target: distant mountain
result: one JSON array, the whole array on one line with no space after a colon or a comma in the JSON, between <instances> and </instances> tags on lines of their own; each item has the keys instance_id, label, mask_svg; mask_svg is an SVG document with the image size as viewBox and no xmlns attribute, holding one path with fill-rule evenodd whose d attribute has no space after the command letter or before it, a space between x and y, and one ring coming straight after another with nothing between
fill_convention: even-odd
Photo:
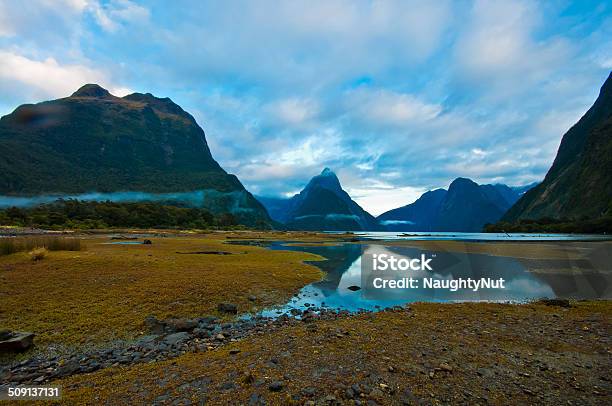
<instances>
[{"instance_id":1,"label":"distant mountain","mask_svg":"<svg viewBox=\"0 0 612 406\"><path fill-rule=\"evenodd\" d=\"M424 193L418 200L411 204L384 213L377 217L378 221L390 231L439 231L480 232L485 224L497 222L508 208L519 199L521 188L513 188L502 184L488 185L479 185L467 178L457 178L451 184L448 190L438 189Z\"/></svg>"},{"instance_id":2,"label":"distant mountain","mask_svg":"<svg viewBox=\"0 0 612 406\"><path fill-rule=\"evenodd\" d=\"M437 224L438 231L453 231L478 232L482 230L484 224L497 222L513 202L509 202L502 192L500 192L501 187L493 185L479 185L468 179L462 178L458 178L451 183L451 185L438 213Z\"/></svg>"},{"instance_id":3,"label":"distant mountain","mask_svg":"<svg viewBox=\"0 0 612 406\"><path fill-rule=\"evenodd\" d=\"M320 174L312 178L304 189L298 194L289 199L281 199L258 197L260 201L268 210L274 220L284 223L288 229L301 230L351 230L355 231L362 230L376 230L380 228L375 218L360 207L342 188L337 176L329 168L325 168Z\"/></svg>"},{"instance_id":4,"label":"distant mountain","mask_svg":"<svg viewBox=\"0 0 612 406\"><path fill-rule=\"evenodd\" d=\"M594 219L612 215L612 75L611 72L602 87L595 103L577 123L567 131L563 137L555 159L543 182L525 194L503 217L502 221L513 222L523 219L535 219L547 217L559 219L566 218L579 220L587 218Z\"/></svg>"},{"instance_id":5,"label":"distant mountain","mask_svg":"<svg viewBox=\"0 0 612 406\"><path fill-rule=\"evenodd\" d=\"M212 157L203 131L192 116L168 98L158 98L150 94L135 93L121 98L114 96L98 85L87 84L68 97L56 100L19 106L13 113L0 118L0 195L18 196L59 195L99 192L104 193L134 191L153 193L165 193L201 191L201 205L214 213L231 212L244 224L261 225L271 222L264 207L247 191L236 177L225 172Z\"/></svg>"},{"instance_id":6,"label":"distant mountain","mask_svg":"<svg viewBox=\"0 0 612 406\"><path fill-rule=\"evenodd\" d=\"M433 231L437 226L437 219L443 202L447 194L446 189L437 189L425 193L413 203L399 208L388 211L378 216L377 220L390 231L406 231L410 230L417 231Z\"/></svg>"}]
</instances>

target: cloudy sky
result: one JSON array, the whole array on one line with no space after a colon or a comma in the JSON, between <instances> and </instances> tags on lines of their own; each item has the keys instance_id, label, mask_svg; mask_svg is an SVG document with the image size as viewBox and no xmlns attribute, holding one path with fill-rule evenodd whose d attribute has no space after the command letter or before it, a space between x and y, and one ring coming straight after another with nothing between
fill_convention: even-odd
<instances>
[{"instance_id":1,"label":"cloudy sky","mask_svg":"<svg viewBox=\"0 0 612 406\"><path fill-rule=\"evenodd\" d=\"M469 177L480 183L500 182L519 186L542 178L551 164L563 133L589 108L612 67L612 4L605 1L342 1L221 1L37 0L0 0L0 114L7 114L20 104L67 96L84 83L99 83L118 96L137 91L167 96L193 114L204 129L214 157L229 172L237 174L249 190L256 194L279 196L295 193L326 165L335 170L348 192L373 215L411 202L426 189L445 187L457 176Z\"/></svg>"}]
</instances>

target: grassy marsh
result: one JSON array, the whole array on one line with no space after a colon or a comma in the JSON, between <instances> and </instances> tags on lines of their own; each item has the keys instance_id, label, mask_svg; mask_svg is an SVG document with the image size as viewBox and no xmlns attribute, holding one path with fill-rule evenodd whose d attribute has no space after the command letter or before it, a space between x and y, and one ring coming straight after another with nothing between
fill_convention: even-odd
<instances>
[{"instance_id":1,"label":"grassy marsh","mask_svg":"<svg viewBox=\"0 0 612 406\"><path fill-rule=\"evenodd\" d=\"M51 251L44 260L33 262L26 251L0 257L0 325L7 329L36 332L37 347L41 348L51 343L63 345L92 344L133 337L141 333L145 316L153 315L161 319L172 317L195 317L215 313L219 302L234 302L242 312L283 303L304 285L321 278L321 273L315 266L307 265L301 261L320 259L314 255L296 252L272 251L259 247L225 244L225 233L216 233L208 236L178 236L166 238L152 238L153 245L108 245L108 236L89 237L84 239L87 251ZM184 255L176 252L227 251L233 255ZM256 302L247 300L250 295L256 296Z\"/></svg>"}]
</instances>

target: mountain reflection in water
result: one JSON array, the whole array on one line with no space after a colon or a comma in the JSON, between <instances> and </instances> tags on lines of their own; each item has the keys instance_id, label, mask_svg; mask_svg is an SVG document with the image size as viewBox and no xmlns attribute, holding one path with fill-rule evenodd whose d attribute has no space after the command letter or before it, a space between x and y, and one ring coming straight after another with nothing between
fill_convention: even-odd
<instances>
[{"instance_id":1,"label":"mountain reflection in water","mask_svg":"<svg viewBox=\"0 0 612 406\"><path fill-rule=\"evenodd\" d=\"M336 245L287 245L288 242L277 241L265 245L274 250L286 250L312 253L326 258L326 260L308 262L327 273L324 279L306 286L283 307L262 311L263 316L277 316L293 309L303 310L311 306L351 311L366 310L375 310L417 301L434 302L475 301L520 302L544 297L553 298L557 297L581 299L611 298L610 285L611 279L609 252L596 250L584 259L554 259L530 259L437 250L425 250L418 248L389 246L376 242L369 242L364 244L340 243ZM361 286L361 249L417 258L423 251L435 256L433 271L413 271L408 275L419 279L426 277L439 279L480 278L505 278L505 289L487 289L476 292L464 289L453 292L443 289L401 289L387 290L383 293L374 295L364 293L364 290L350 291L349 286Z\"/></svg>"}]
</instances>

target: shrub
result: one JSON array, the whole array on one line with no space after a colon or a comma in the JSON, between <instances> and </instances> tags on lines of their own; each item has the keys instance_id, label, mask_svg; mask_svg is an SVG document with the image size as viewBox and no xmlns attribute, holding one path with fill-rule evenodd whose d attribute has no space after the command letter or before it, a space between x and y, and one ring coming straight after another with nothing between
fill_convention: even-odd
<instances>
[{"instance_id":1,"label":"shrub","mask_svg":"<svg viewBox=\"0 0 612 406\"><path fill-rule=\"evenodd\" d=\"M36 248L28 253L30 255L32 260L34 261L38 261L44 259L48 252L46 248Z\"/></svg>"}]
</instances>

